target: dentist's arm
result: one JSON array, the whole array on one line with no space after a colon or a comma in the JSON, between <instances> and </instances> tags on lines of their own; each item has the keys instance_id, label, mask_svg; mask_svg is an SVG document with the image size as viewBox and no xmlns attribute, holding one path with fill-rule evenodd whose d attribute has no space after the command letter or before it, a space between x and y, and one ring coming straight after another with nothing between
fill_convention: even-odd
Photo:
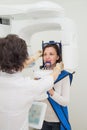
<instances>
[{"instance_id":1,"label":"dentist's arm","mask_svg":"<svg viewBox=\"0 0 87 130\"><path fill-rule=\"evenodd\" d=\"M24 63L24 67L26 67L37 60L38 59L40 59L38 58L42 56L42 51L38 50L40 51L38 51L32 56L27 59Z\"/></svg>"}]
</instances>

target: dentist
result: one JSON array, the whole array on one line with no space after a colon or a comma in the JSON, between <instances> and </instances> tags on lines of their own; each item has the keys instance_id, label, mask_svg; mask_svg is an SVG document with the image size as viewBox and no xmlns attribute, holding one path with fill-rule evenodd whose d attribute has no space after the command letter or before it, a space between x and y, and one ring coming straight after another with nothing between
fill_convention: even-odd
<instances>
[{"instance_id":1,"label":"dentist","mask_svg":"<svg viewBox=\"0 0 87 130\"><path fill-rule=\"evenodd\" d=\"M28 115L28 113L33 101L42 93L49 90L53 87L54 83L54 82L58 76L61 72L62 68L63 69L62 64L58 64L50 75L43 78L39 80L34 80L29 78L31 77L23 77L21 72L25 67L33 62L39 58L42 54L41 50L40 52L39 50L34 56L30 57L28 55L26 42L21 38L16 35L12 34L10 34L3 38L0 38L0 130L29 130Z\"/></svg>"}]
</instances>

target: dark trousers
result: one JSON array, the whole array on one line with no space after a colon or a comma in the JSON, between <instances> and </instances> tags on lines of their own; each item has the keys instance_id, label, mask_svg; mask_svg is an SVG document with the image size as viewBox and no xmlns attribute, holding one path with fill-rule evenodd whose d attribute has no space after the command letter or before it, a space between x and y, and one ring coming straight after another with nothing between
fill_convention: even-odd
<instances>
[{"instance_id":1,"label":"dark trousers","mask_svg":"<svg viewBox=\"0 0 87 130\"><path fill-rule=\"evenodd\" d=\"M60 123L58 122L47 122L45 121L44 120L43 125L41 130L60 130Z\"/></svg>"}]
</instances>

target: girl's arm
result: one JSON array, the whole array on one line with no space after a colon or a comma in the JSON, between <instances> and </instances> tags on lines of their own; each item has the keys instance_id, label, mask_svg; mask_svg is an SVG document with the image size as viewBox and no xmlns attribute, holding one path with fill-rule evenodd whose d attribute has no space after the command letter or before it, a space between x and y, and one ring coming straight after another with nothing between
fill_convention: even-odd
<instances>
[{"instance_id":1,"label":"girl's arm","mask_svg":"<svg viewBox=\"0 0 87 130\"><path fill-rule=\"evenodd\" d=\"M58 87L56 85L55 90L52 89L49 92L50 94L52 99L55 100L57 103L59 103L60 105L65 106L68 105L69 102L69 99L70 99L70 81L69 81L69 76L65 77L64 79L61 80L61 84L60 85L58 85ZM61 87L60 89L59 87ZM62 85L60 86L60 85ZM58 83L57 84L58 84Z\"/></svg>"}]
</instances>

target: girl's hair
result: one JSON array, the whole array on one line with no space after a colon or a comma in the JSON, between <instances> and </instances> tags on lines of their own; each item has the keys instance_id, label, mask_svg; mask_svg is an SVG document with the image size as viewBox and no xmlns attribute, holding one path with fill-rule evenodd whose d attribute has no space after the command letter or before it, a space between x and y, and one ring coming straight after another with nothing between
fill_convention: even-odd
<instances>
[{"instance_id":1,"label":"girl's hair","mask_svg":"<svg viewBox=\"0 0 87 130\"><path fill-rule=\"evenodd\" d=\"M0 38L0 70L2 70L4 72L10 73L14 73L16 71L22 70L24 61L28 58L27 46L25 41L17 36L18 35L10 34L8 35L4 38Z\"/></svg>"}]
</instances>

